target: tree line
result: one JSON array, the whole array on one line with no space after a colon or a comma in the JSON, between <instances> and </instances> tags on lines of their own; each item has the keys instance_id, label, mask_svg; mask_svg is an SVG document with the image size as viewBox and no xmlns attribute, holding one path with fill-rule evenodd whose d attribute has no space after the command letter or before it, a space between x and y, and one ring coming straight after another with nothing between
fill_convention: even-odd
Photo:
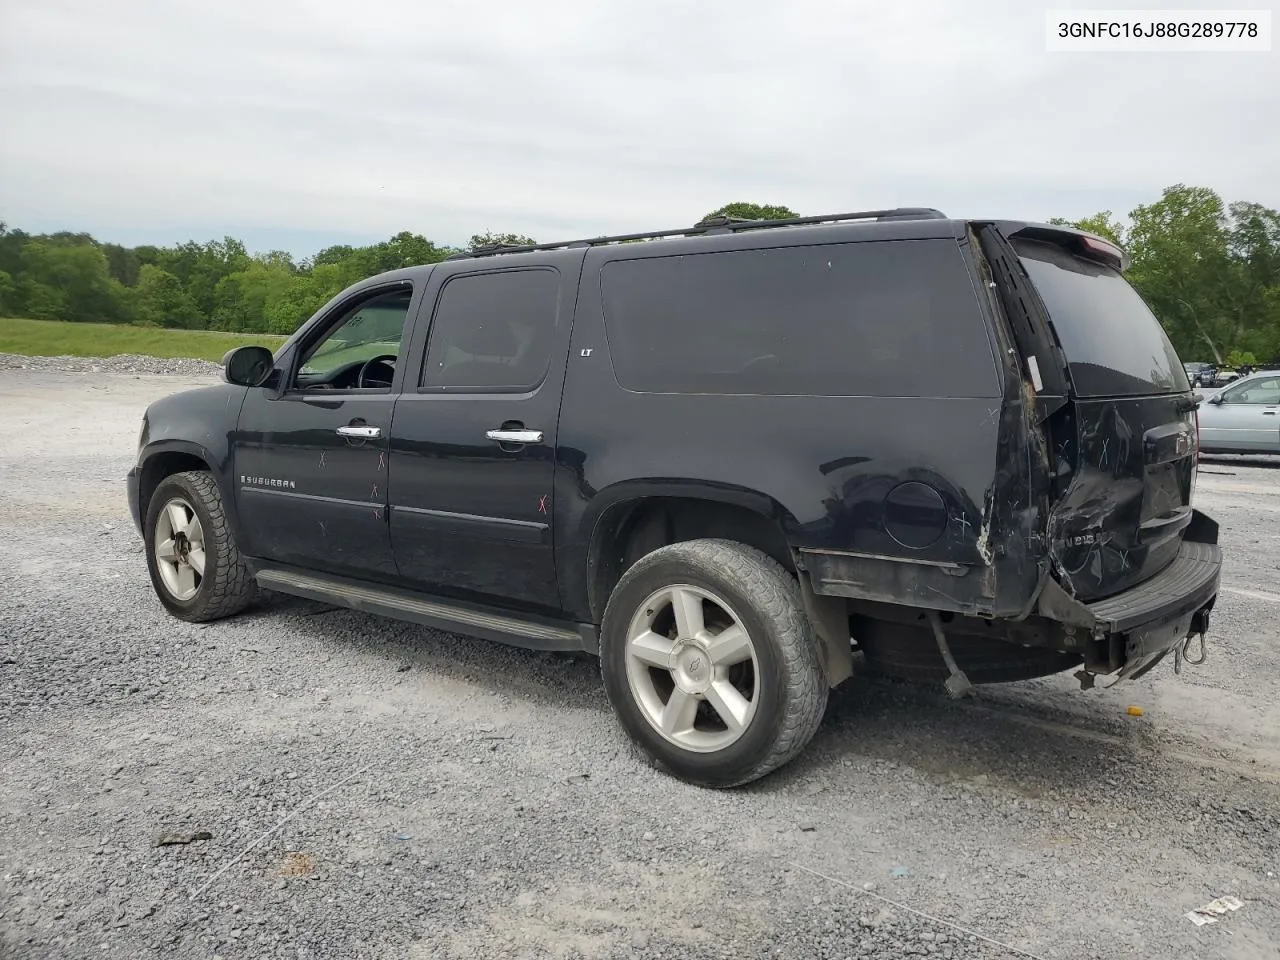
<instances>
[{"instance_id":1,"label":"tree line","mask_svg":"<svg viewBox=\"0 0 1280 960\"><path fill-rule=\"evenodd\" d=\"M370 246L336 245L298 262L284 250L252 254L235 238L166 246L127 247L98 241L86 233L29 234L0 223L0 316L288 335L346 285L386 270L441 261L458 250L407 231ZM1212 189L1179 184L1165 189L1157 202L1136 207L1122 220L1106 210L1077 221L1053 219L1107 237L1127 249L1132 262L1128 275L1164 325L1182 357L1237 366L1280 359L1280 213L1255 202L1226 202ZM706 214L756 219L783 219L798 215L786 206L732 203ZM472 236L465 250L495 244L524 244L536 242L521 235L484 233Z\"/></svg>"},{"instance_id":2,"label":"tree line","mask_svg":"<svg viewBox=\"0 0 1280 960\"><path fill-rule=\"evenodd\" d=\"M1280 362L1280 213L1261 204L1244 201L1227 203L1212 189L1179 184L1165 189L1157 202L1136 207L1123 223L1107 210L1077 221L1055 220L1115 241L1130 255L1131 265L1126 274L1159 318L1183 360L1204 360L1231 367Z\"/></svg>"}]
</instances>

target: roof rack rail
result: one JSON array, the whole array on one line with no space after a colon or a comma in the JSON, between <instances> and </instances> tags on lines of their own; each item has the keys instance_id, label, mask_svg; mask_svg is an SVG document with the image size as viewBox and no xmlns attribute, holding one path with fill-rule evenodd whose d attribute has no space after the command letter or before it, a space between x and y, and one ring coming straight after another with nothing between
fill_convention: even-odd
<instances>
[{"instance_id":1,"label":"roof rack rail","mask_svg":"<svg viewBox=\"0 0 1280 960\"><path fill-rule=\"evenodd\" d=\"M703 219L692 226L665 230L606 236L570 241L524 245L491 245L453 254L448 260L476 258L504 254L597 246L683 236L796 226L803 226L857 220L873 220L879 222L928 219L946 219L946 215L937 209L924 207L902 207L898 208L837 214L790 218L781 220L754 220L720 216Z\"/></svg>"}]
</instances>

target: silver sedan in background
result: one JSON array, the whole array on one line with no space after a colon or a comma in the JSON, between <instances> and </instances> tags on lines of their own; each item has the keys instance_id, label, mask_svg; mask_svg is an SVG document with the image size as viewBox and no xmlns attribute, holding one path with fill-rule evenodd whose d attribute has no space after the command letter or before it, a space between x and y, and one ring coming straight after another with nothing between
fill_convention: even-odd
<instances>
[{"instance_id":1,"label":"silver sedan in background","mask_svg":"<svg viewBox=\"0 0 1280 960\"><path fill-rule=\"evenodd\" d=\"M1241 378L1221 389L1206 394L1198 414L1201 453L1261 454L1280 454L1280 371L1262 371Z\"/></svg>"}]
</instances>

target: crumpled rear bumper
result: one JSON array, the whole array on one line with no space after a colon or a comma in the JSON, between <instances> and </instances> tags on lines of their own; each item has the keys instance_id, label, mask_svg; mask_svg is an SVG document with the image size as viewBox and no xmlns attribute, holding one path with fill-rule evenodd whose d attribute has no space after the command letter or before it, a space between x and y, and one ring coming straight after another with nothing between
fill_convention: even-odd
<instances>
[{"instance_id":1,"label":"crumpled rear bumper","mask_svg":"<svg viewBox=\"0 0 1280 960\"><path fill-rule=\"evenodd\" d=\"M1176 558L1159 574L1120 594L1090 603L1081 603L1068 597L1061 589L1041 592L1038 611L1049 618L1090 632L1095 641L1109 640L1119 654L1118 679L1130 679L1140 677L1188 639L1207 632L1210 615L1219 593L1222 559L1216 522L1195 510Z\"/></svg>"},{"instance_id":2,"label":"crumpled rear bumper","mask_svg":"<svg viewBox=\"0 0 1280 960\"><path fill-rule=\"evenodd\" d=\"M1219 590L1222 555L1218 544L1184 542L1175 560L1161 573L1125 593L1087 606L1097 619L1097 628L1109 635L1123 634L1125 641L1125 663L1119 674L1119 678L1134 678L1146 672L1186 639L1207 632L1210 614Z\"/></svg>"}]
</instances>

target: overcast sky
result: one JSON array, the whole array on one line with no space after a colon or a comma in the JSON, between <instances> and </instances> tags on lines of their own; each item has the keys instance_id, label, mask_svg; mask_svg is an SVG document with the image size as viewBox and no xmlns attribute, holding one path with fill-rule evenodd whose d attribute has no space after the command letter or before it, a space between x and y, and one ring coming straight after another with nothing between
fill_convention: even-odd
<instances>
[{"instance_id":1,"label":"overcast sky","mask_svg":"<svg viewBox=\"0 0 1280 960\"><path fill-rule=\"evenodd\" d=\"M255 251L281 247L303 256L334 242L373 242L404 228L450 244L483 230L523 232L545 240L684 225L722 203L739 200L785 204L806 214L922 204L959 216L1073 217L1108 208L1122 214L1176 181L1214 187L1226 197L1280 206L1280 53L1046 54L1043 5L1022 0L570 0L307 0L0 0L0 219L28 230L86 229L101 239L133 244L238 235Z\"/></svg>"}]
</instances>

